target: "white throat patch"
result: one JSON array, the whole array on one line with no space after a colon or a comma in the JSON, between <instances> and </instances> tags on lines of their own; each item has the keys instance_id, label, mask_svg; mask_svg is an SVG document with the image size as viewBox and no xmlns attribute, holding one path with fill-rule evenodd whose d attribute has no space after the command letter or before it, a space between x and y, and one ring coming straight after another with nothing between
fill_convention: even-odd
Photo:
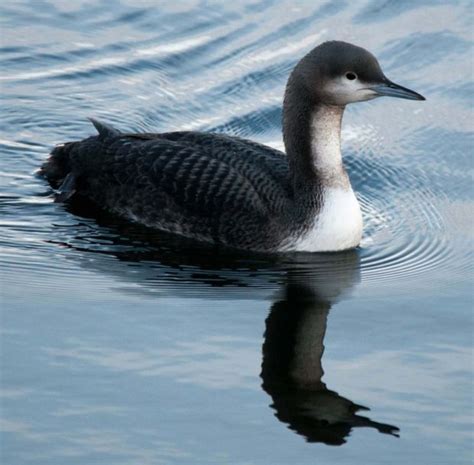
<instances>
[{"instance_id":1,"label":"white throat patch","mask_svg":"<svg viewBox=\"0 0 474 465\"><path fill-rule=\"evenodd\" d=\"M324 106L313 113L311 120L311 154L315 168L327 178L338 176L343 171L340 144L341 122L343 110L341 108Z\"/></svg>"}]
</instances>

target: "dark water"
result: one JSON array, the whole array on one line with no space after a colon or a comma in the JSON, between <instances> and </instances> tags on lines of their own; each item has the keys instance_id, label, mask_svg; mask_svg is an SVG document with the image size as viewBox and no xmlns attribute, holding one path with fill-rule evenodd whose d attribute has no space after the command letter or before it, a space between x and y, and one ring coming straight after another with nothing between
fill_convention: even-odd
<instances>
[{"instance_id":1,"label":"dark water","mask_svg":"<svg viewBox=\"0 0 474 465\"><path fill-rule=\"evenodd\" d=\"M2 1L1 52L1 332L1 459L6 464L467 464L473 459L472 429L472 299L473 11L472 2L312 2L42 1ZM427 95L424 103L385 99L349 107L344 120L343 146L348 169L364 211L365 235L361 249L345 254L266 256L220 253L156 233L152 238L140 229L88 211L78 211L53 203L51 190L35 172L54 144L94 133L86 118L93 115L127 130L163 131L183 128L220 131L250 138L281 148L281 100L286 78L298 58L315 45L329 38L345 39L374 51L389 78Z\"/></svg>"}]
</instances>

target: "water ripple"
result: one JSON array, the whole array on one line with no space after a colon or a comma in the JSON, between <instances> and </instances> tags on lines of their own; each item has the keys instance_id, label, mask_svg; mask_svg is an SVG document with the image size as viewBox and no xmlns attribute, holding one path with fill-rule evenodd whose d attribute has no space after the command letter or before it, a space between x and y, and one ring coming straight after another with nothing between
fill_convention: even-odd
<instances>
[{"instance_id":1,"label":"water ripple","mask_svg":"<svg viewBox=\"0 0 474 465\"><path fill-rule=\"evenodd\" d=\"M129 281L140 272L144 282L164 285L180 283L190 288L196 280L199 293L217 286L273 290L287 269L310 270L316 278L321 272L321 258L310 260L299 255L274 258L228 257L206 264L209 252L159 234L157 238L116 221L78 214L52 203L49 187L32 175L55 143L85 136L94 132L84 117L94 115L128 130L175 130L183 128L224 132L265 141L281 149L281 103L286 77L299 56L330 34L341 15L352 15L354 23L363 22L380 28L383 21L417 8L407 3L393 5L370 2L364 7L328 3L311 9L268 2L229 9L219 6L205 16L195 4L186 10L164 8L118 6L111 10L99 5L91 9L80 6L68 9L51 3L41 11L41 20L49 24L53 35L47 40L36 30L37 38L26 45L9 28L10 23L21 30L31 22L35 13L31 5L4 11L12 44L0 47L0 62L5 70L2 121L4 132L0 141L5 157L1 177L4 187L0 202L2 212L0 241L6 249L22 248L23 254L6 253L1 259L4 268L34 272L38 285L52 279L72 285L74 272L69 273L71 258L87 271L106 274L113 268L114 279ZM470 264L465 250L468 234L460 234L459 226L472 195L472 178L468 176L470 137L464 127L452 128L450 118L434 123L430 103L420 114L410 113L409 103L387 102L348 111L358 117L345 126L344 136L347 167L362 206L366 234L359 252L361 277L367 285L406 286L413 278L441 282L447 272L453 280L461 280ZM469 51L465 36L433 26L406 36L387 26L387 40L378 54L386 69L404 73L407 81L426 78L424 69L435 69L440 61ZM429 84L432 93L446 95L446 78L459 85L461 95L468 95L464 77L430 76ZM99 31L93 36L84 36L72 24L80 20ZM288 13L276 28L266 12L270 9ZM55 42L57 17L62 21L61 30L68 28L68 40ZM451 213L455 202L468 202L459 207L460 214ZM425 51L434 40L440 45L430 54ZM254 16L250 22L245 12L251 9ZM56 257L53 265L44 257ZM446 113L438 106L436 115Z\"/></svg>"}]
</instances>

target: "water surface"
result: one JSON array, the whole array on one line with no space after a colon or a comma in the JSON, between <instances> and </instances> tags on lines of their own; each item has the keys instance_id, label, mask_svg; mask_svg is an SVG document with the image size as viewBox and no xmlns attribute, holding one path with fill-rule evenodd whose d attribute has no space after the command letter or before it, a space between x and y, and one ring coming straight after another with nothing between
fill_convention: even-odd
<instances>
[{"instance_id":1,"label":"water surface","mask_svg":"<svg viewBox=\"0 0 474 465\"><path fill-rule=\"evenodd\" d=\"M43 1L5 1L1 7L1 218L1 462L13 464L382 464L466 464L472 462L472 245L473 13L471 2L293 2ZM328 39L343 39L365 47L377 55L388 77L427 96L425 103L383 99L349 107L344 118L343 147L348 170L364 212L365 234L361 248L344 254L266 256L219 251L129 225L101 213L53 203L52 190L35 173L54 144L87 136L95 132L85 117L94 116L127 131L167 131L177 129L209 130L242 136L281 148L281 101L286 79L295 62L316 44Z\"/></svg>"}]
</instances>

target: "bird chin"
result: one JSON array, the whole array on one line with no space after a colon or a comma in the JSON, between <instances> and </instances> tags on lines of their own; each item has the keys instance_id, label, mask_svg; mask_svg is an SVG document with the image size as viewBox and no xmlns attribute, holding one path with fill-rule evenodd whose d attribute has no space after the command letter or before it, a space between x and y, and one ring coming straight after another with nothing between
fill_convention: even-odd
<instances>
[{"instance_id":1,"label":"bird chin","mask_svg":"<svg viewBox=\"0 0 474 465\"><path fill-rule=\"evenodd\" d=\"M345 93L339 93L333 100L333 105L344 106L353 103L368 101L380 97L377 93L370 89L361 89L355 92Z\"/></svg>"},{"instance_id":2,"label":"bird chin","mask_svg":"<svg viewBox=\"0 0 474 465\"><path fill-rule=\"evenodd\" d=\"M360 89L355 97L355 98L351 103L368 101L376 98L380 96L373 90L368 88L364 88L366 89Z\"/></svg>"}]
</instances>

